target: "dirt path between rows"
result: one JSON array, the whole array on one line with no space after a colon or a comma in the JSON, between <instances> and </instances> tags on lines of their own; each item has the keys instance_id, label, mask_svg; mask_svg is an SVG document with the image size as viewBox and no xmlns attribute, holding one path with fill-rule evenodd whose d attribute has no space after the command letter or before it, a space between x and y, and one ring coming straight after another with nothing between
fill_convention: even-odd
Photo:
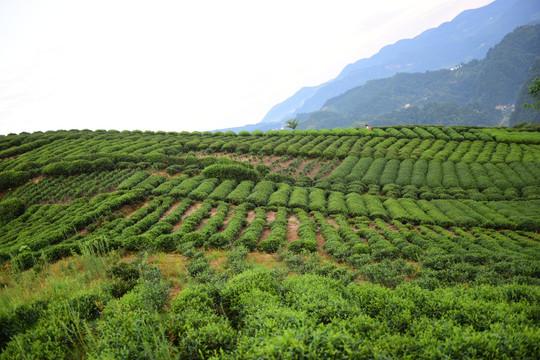
<instances>
[{"instance_id":1,"label":"dirt path between rows","mask_svg":"<svg viewBox=\"0 0 540 360\"><path fill-rule=\"evenodd\" d=\"M217 213L218 209L216 208L212 208L210 211L210 216L202 219L201 223L200 223L194 231L197 232L201 230L201 229L210 218L214 217Z\"/></svg>"},{"instance_id":2,"label":"dirt path between rows","mask_svg":"<svg viewBox=\"0 0 540 360\"><path fill-rule=\"evenodd\" d=\"M324 252L323 248L325 241L324 237L319 233L316 233L316 236L318 244L318 251L321 256Z\"/></svg>"},{"instance_id":3,"label":"dirt path between rows","mask_svg":"<svg viewBox=\"0 0 540 360\"><path fill-rule=\"evenodd\" d=\"M173 233L177 231L181 226L183 222L186 217L192 214L200 208L202 204L201 203L197 203L193 205L183 214L183 215L178 223L174 226L172 231Z\"/></svg>"},{"instance_id":4,"label":"dirt path between rows","mask_svg":"<svg viewBox=\"0 0 540 360\"><path fill-rule=\"evenodd\" d=\"M148 206L149 202L150 201L146 201L140 206L139 207L140 203L136 204L128 204L121 207L119 211L121 213L125 211L127 211L127 213L124 218L127 220L128 219L138 210Z\"/></svg>"},{"instance_id":5,"label":"dirt path between rows","mask_svg":"<svg viewBox=\"0 0 540 360\"><path fill-rule=\"evenodd\" d=\"M287 227L287 242L289 243L299 238L298 231L299 225L300 227L300 223L298 220L295 215L293 215L289 217Z\"/></svg>"},{"instance_id":6,"label":"dirt path between rows","mask_svg":"<svg viewBox=\"0 0 540 360\"><path fill-rule=\"evenodd\" d=\"M182 201L177 201L161 216L160 220L162 220L178 207L181 202Z\"/></svg>"},{"instance_id":7,"label":"dirt path between rows","mask_svg":"<svg viewBox=\"0 0 540 360\"><path fill-rule=\"evenodd\" d=\"M247 214L246 220L249 224L250 223L254 220L255 216L255 211L251 210L249 210Z\"/></svg>"},{"instance_id":8,"label":"dirt path between rows","mask_svg":"<svg viewBox=\"0 0 540 360\"><path fill-rule=\"evenodd\" d=\"M326 221L336 229L340 228L339 227L337 223L334 219L330 217L326 217Z\"/></svg>"},{"instance_id":9,"label":"dirt path between rows","mask_svg":"<svg viewBox=\"0 0 540 360\"><path fill-rule=\"evenodd\" d=\"M227 228L228 224L234 215L235 206L233 205L231 206L230 206L229 210L223 222L223 224L219 230L218 228L218 233L222 232L223 231Z\"/></svg>"}]
</instances>

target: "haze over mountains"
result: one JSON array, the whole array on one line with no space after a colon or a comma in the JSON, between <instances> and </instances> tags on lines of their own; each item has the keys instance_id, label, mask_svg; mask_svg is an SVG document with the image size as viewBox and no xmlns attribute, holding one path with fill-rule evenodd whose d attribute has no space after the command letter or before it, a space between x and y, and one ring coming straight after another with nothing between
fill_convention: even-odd
<instances>
[{"instance_id":1,"label":"haze over mountains","mask_svg":"<svg viewBox=\"0 0 540 360\"><path fill-rule=\"evenodd\" d=\"M291 97L273 107L260 123L232 129L237 131L244 130L263 130L280 128L287 119L298 116L302 128L315 127L308 124L302 125L302 120L306 120L311 116L306 114L323 109L328 100L364 84L370 80L388 78L397 73L415 73L434 70L455 68L474 59L483 59L491 48L502 40L504 36L511 32L518 26L540 23L540 4L534 0L497 0L490 4L478 9L464 11L454 19L435 28L426 31L412 39L405 39L383 48L371 58L363 59L346 66L336 78L314 87L306 87L301 89ZM346 125L348 126L359 119L348 118L349 114L343 118L341 113L329 126L333 127ZM527 68L521 71L528 75L530 63ZM495 121L501 121L500 117Z\"/></svg>"},{"instance_id":2,"label":"haze over mountains","mask_svg":"<svg viewBox=\"0 0 540 360\"><path fill-rule=\"evenodd\" d=\"M493 126L509 124L510 116L519 91L528 75L529 70L540 53L540 25L527 25L518 28L503 38L501 42L488 51L487 56L482 60L474 60L452 68L420 73L399 73L389 78L371 80L362 86L356 87L343 94L330 99L325 103L322 111L298 115L300 129L314 129L368 125L377 126L423 124Z\"/></svg>"}]
</instances>

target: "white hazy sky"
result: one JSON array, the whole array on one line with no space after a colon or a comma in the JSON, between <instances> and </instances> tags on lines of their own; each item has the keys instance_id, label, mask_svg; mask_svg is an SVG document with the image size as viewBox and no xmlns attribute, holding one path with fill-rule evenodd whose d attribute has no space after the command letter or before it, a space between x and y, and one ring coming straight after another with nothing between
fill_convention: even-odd
<instances>
[{"instance_id":1,"label":"white hazy sky","mask_svg":"<svg viewBox=\"0 0 540 360\"><path fill-rule=\"evenodd\" d=\"M404 38L409 38L451 19L464 10L484 6L493 0L385 0L371 1L349 0L227 0L158 0L148 1L126 0L0 0L0 134L65 129L127 129L179 131L208 130L259 122L270 108L303 87L316 85L336 77L346 64L374 55L382 47Z\"/></svg>"}]
</instances>

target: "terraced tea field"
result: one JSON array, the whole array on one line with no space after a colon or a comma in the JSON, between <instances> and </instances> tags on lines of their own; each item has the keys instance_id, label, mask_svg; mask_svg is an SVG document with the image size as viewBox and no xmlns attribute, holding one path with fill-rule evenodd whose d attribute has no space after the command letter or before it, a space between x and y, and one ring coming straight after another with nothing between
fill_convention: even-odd
<instances>
[{"instance_id":1,"label":"terraced tea field","mask_svg":"<svg viewBox=\"0 0 540 360\"><path fill-rule=\"evenodd\" d=\"M0 233L1 289L0 342L3 358L130 358L437 358L536 358L540 352L540 133L521 129L416 126L382 128L227 133L67 131L0 136Z\"/></svg>"}]
</instances>

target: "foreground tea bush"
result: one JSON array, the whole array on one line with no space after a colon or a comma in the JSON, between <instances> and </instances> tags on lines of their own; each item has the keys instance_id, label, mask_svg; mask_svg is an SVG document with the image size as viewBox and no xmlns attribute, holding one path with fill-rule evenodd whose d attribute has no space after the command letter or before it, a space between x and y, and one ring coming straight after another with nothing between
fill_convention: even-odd
<instances>
[{"instance_id":1,"label":"foreground tea bush","mask_svg":"<svg viewBox=\"0 0 540 360\"><path fill-rule=\"evenodd\" d=\"M185 358L195 358L197 353L206 357L219 354L239 359L272 358L370 358L381 356L392 358L498 358L535 357L539 337L535 313L539 310L540 291L521 285L508 285L500 287L486 286L467 288L460 286L430 291L411 284L402 285L393 290L373 285L359 285L350 282L345 283L323 276L309 274L292 276L284 280L269 270L256 269L246 271L232 278L222 287L207 285L193 285L173 300L173 310L179 320L175 343L178 350Z\"/></svg>"}]
</instances>

